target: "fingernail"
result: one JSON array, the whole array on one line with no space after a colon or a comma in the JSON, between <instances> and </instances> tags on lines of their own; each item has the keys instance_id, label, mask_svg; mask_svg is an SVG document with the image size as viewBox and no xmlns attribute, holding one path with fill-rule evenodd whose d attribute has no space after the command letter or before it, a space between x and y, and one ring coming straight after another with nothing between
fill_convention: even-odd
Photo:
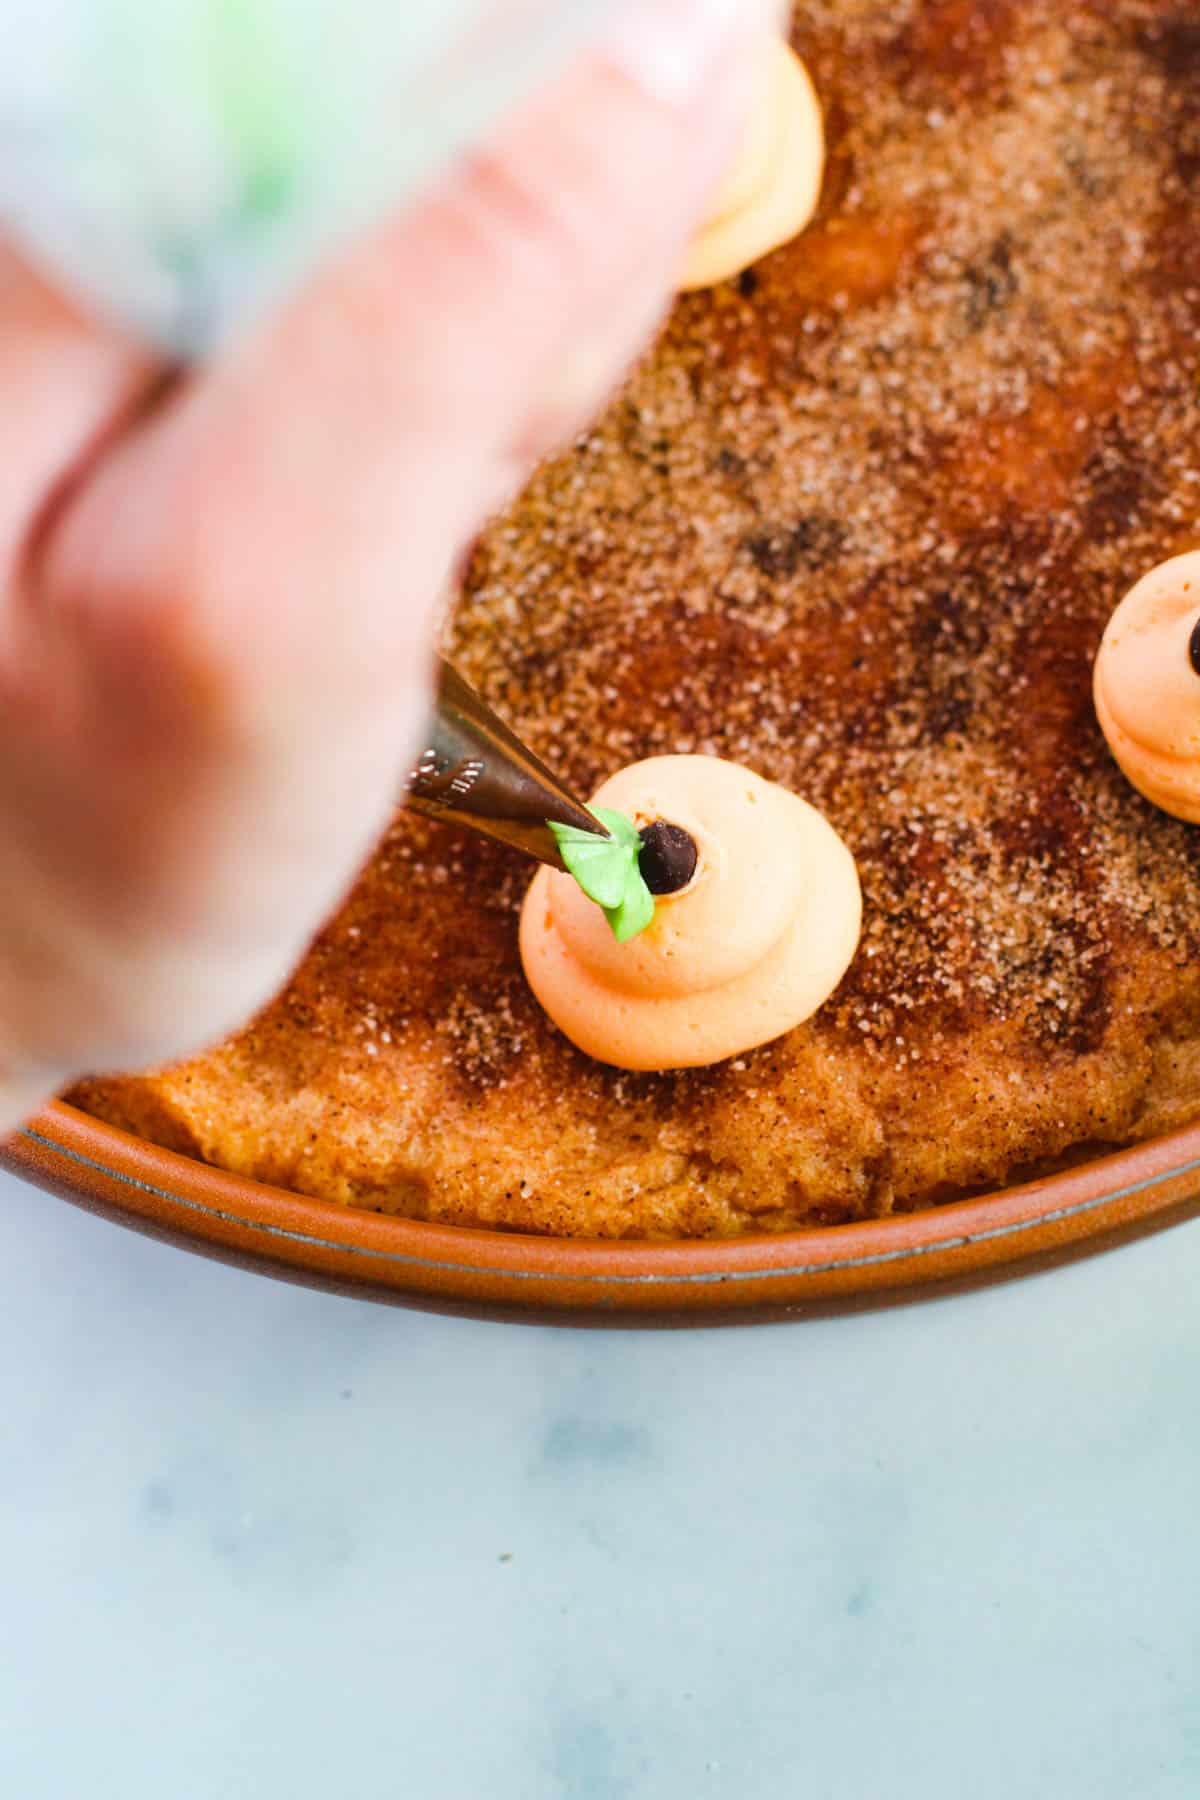
<instances>
[{"instance_id":1,"label":"fingernail","mask_svg":"<svg viewBox=\"0 0 1200 1800\"><path fill-rule=\"evenodd\" d=\"M746 0L626 0L605 39L604 48L611 61L655 99L668 104L681 103L705 83L718 59L734 41L746 35L750 19Z\"/></svg>"}]
</instances>

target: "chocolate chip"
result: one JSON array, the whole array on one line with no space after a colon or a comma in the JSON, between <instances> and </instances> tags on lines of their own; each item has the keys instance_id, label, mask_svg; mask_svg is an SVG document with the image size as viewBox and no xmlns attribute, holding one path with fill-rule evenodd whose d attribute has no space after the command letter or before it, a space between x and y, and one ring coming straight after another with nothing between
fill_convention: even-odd
<instances>
[{"instance_id":1,"label":"chocolate chip","mask_svg":"<svg viewBox=\"0 0 1200 1800\"><path fill-rule=\"evenodd\" d=\"M688 884L694 874L698 858L697 845L687 830L663 820L657 820L642 829L640 833L642 848L639 854L639 869L652 895L664 895L678 892Z\"/></svg>"},{"instance_id":2,"label":"chocolate chip","mask_svg":"<svg viewBox=\"0 0 1200 1800\"><path fill-rule=\"evenodd\" d=\"M1192 630L1189 640L1189 656L1193 669L1200 675L1200 618L1198 618Z\"/></svg>"}]
</instances>

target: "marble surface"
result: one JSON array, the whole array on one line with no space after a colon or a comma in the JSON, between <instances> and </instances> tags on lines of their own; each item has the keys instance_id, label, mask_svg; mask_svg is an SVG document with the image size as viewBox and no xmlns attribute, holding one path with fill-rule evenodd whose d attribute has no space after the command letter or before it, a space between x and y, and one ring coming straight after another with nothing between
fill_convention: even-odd
<instances>
[{"instance_id":1,"label":"marble surface","mask_svg":"<svg viewBox=\"0 0 1200 1800\"><path fill-rule=\"evenodd\" d=\"M1191 1800L1200 1790L1200 1224L990 1292L883 1313L746 1330L594 1334L459 1322L313 1294L180 1254L0 1176L0 1517L5 1555L0 1622L0 1793L22 1800L391 1800L910 1800Z\"/></svg>"}]
</instances>

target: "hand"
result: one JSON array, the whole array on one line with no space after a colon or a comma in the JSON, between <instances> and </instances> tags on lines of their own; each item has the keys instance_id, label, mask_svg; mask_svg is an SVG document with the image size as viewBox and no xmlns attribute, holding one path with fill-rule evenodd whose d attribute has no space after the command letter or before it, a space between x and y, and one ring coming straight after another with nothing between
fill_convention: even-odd
<instances>
[{"instance_id":1,"label":"hand","mask_svg":"<svg viewBox=\"0 0 1200 1800\"><path fill-rule=\"evenodd\" d=\"M427 672L439 601L469 538L536 459L583 425L662 312L689 233L733 150L741 110L740 41L701 44L686 94L656 104L616 62L593 56L422 203L324 272L270 324L200 375L171 378L112 330L85 320L7 250L0 252L0 391L5 438L0 494L0 1125L11 1125L50 1091L84 1070L142 1066L187 1052L240 1023L281 984L385 825L428 704ZM686 0L657 0L688 32Z\"/></svg>"}]
</instances>

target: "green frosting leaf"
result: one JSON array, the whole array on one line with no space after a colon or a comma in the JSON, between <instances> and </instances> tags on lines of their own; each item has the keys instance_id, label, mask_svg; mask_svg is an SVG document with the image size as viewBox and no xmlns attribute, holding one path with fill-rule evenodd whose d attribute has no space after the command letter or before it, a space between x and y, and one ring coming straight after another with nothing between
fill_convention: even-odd
<instances>
[{"instance_id":1,"label":"green frosting leaf","mask_svg":"<svg viewBox=\"0 0 1200 1800\"><path fill-rule=\"evenodd\" d=\"M606 840L573 826L546 821L557 842L564 865L586 895L601 907L618 942L626 942L646 928L654 916L655 902L642 876L639 864L641 841L637 828L627 816L612 809L594 808L594 815L612 834Z\"/></svg>"},{"instance_id":2,"label":"green frosting leaf","mask_svg":"<svg viewBox=\"0 0 1200 1800\"><path fill-rule=\"evenodd\" d=\"M655 901L644 881L639 875L636 884L632 884L618 907L605 912L616 940L623 943L636 936L650 924L655 912Z\"/></svg>"}]
</instances>

